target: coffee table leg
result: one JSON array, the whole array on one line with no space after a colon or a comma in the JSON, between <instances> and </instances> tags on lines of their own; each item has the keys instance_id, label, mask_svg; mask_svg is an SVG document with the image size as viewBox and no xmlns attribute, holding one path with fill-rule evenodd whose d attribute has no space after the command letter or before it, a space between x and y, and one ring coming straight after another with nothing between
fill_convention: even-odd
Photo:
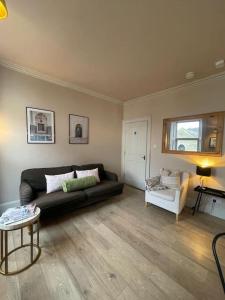
<instances>
[{"instance_id":1,"label":"coffee table leg","mask_svg":"<svg viewBox=\"0 0 225 300\"><path fill-rule=\"evenodd\" d=\"M4 242L4 238L3 234L4 234L3 230L1 230L1 260L2 260L4 255L3 250Z\"/></svg>"},{"instance_id":2,"label":"coffee table leg","mask_svg":"<svg viewBox=\"0 0 225 300\"><path fill-rule=\"evenodd\" d=\"M21 228L21 246L23 246L23 228Z\"/></svg>"},{"instance_id":3,"label":"coffee table leg","mask_svg":"<svg viewBox=\"0 0 225 300\"><path fill-rule=\"evenodd\" d=\"M38 220L37 225L37 244L39 247L39 229L40 225Z\"/></svg>"},{"instance_id":4,"label":"coffee table leg","mask_svg":"<svg viewBox=\"0 0 225 300\"><path fill-rule=\"evenodd\" d=\"M34 224L30 225L30 233L31 241L30 239L31 249L30 247L31 253L31 263L33 263L33 225Z\"/></svg>"},{"instance_id":5,"label":"coffee table leg","mask_svg":"<svg viewBox=\"0 0 225 300\"><path fill-rule=\"evenodd\" d=\"M8 233L9 232L5 231L5 274L8 274Z\"/></svg>"}]
</instances>

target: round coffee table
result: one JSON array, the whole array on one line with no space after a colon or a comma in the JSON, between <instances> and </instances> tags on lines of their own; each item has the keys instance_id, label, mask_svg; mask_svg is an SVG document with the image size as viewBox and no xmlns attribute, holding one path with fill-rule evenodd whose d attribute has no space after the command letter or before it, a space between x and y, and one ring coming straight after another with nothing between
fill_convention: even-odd
<instances>
[{"instance_id":1,"label":"round coffee table","mask_svg":"<svg viewBox=\"0 0 225 300\"><path fill-rule=\"evenodd\" d=\"M12 275L17 274L27 269L35 263L39 258L41 253L41 249L39 245L39 219L41 211L39 207L36 207L35 214L31 217L24 219L20 221L8 224L9 225L0 224L1 246L0 259L0 273L4 275ZM11 254L20 249L26 247L30 247L30 263L24 267L15 271L9 271L8 264L8 258ZM21 245L8 252L8 231L21 230ZM30 243L24 245L23 238L23 230L25 227L29 227ZM34 240L34 224L37 224L37 230L36 228L37 237L37 241L35 245ZM37 250L37 254L34 258L34 248L38 249ZM2 268L4 263L4 269Z\"/></svg>"}]
</instances>

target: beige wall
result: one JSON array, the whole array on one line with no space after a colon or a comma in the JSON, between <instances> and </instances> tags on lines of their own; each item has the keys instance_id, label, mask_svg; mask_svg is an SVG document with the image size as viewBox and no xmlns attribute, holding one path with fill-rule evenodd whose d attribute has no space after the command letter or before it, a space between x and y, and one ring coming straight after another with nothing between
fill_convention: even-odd
<instances>
[{"instance_id":1,"label":"beige wall","mask_svg":"<svg viewBox=\"0 0 225 300\"><path fill-rule=\"evenodd\" d=\"M0 202L14 201L19 199L18 191L21 171L26 168L58 166L85 163L98 162L102 162L107 169L120 173L122 106L102 100L65 88L0 67ZM42 145L27 144L26 127L26 106L41 108L55 111L56 131L56 144ZM68 142L68 117L69 113L87 116L90 118L90 141L88 145L70 145Z\"/></svg>"},{"instance_id":2,"label":"beige wall","mask_svg":"<svg viewBox=\"0 0 225 300\"><path fill-rule=\"evenodd\" d=\"M120 174L122 106L108 102L65 88L0 67L0 204L19 199L18 190L20 178L20 174L23 169L37 167L67 165L75 163L103 162L107 168ZM152 176L157 174L161 167L176 169L187 170L192 173L189 196L189 205L196 198L191 192L194 185L198 184L198 178L194 175L195 165L201 162L205 157L161 154L162 124L163 118L225 110L225 78L205 81L198 85L173 90L167 93L151 96L147 96L141 99L127 102L124 106L123 120L151 116L152 121L151 136L151 156L150 171ZM56 145L29 145L26 141L26 106L36 107L55 111L56 121ZM90 117L90 143L86 145L68 145L68 117L69 113L84 115ZM225 155L221 158L207 158L214 166L213 171L214 175L206 184L210 186L225 189ZM218 200L213 211L211 197L202 207L207 212L225 218L225 201Z\"/></svg>"},{"instance_id":3,"label":"beige wall","mask_svg":"<svg viewBox=\"0 0 225 300\"><path fill-rule=\"evenodd\" d=\"M225 78L223 77L212 80L204 80L201 84L172 90L169 92L145 97L127 102L124 106L124 114L123 119L126 120L148 116L151 116L152 121L151 136L151 153L150 174L153 176L158 174L160 168L162 167L192 171L192 176L190 184L189 201L190 206L196 196L191 193L193 187L199 183L197 176L194 176L195 168L196 164L200 163L208 157L190 156L183 155L161 154L162 135L162 126L164 118L219 111L225 111ZM207 185L214 187L220 188L225 190L225 158L224 151L225 147L223 146L223 158L208 158L209 162L214 165L213 172L214 176L207 182ZM225 218L225 200L218 200L215 206L214 210L212 210L212 201L210 197L203 205L203 209L207 212Z\"/></svg>"}]
</instances>

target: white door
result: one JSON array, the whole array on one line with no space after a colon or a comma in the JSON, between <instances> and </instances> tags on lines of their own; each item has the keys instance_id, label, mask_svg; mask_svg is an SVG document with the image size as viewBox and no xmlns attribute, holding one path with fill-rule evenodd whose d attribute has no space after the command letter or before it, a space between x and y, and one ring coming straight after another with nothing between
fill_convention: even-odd
<instances>
[{"instance_id":1,"label":"white door","mask_svg":"<svg viewBox=\"0 0 225 300\"><path fill-rule=\"evenodd\" d=\"M146 179L147 143L148 121L136 121L134 122L130 122L126 123L124 128L125 132L124 151L124 182L140 189L144 189L145 185L144 184L145 179Z\"/></svg>"}]
</instances>

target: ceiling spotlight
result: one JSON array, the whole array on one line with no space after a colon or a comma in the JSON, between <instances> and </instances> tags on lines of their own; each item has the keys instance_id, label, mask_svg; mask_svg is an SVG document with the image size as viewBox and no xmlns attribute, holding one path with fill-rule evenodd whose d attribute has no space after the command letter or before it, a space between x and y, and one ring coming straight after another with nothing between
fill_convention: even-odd
<instances>
[{"instance_id":1,"label":"ceiling spotlight","mask_svg":"<svg viewBox=\"0 0 225 300\"><path fill-rule=\"evenodd\" d=\"M218 69L223 68L225 64L224 65L224 60L222 59L223 60L216 61L215 64L215 68Z\"/></svg>"},{"instance_id":2,"label":"ceiling spotlight","mask_svg":"<svg viewBox=\"0 0 225 300\"><path fill-rule=\"evenodd\" d=\"M188 80L193 79L195 75L195 73L193 72L188 72L185 74L185 78Z\"/></svg>"},{"instance_id":3,"label":"ceiling spotlight","mask_svg":"<svg viewBox=\"0 0 225 300\"><path fill-rule=\"evenodd\" d=\"M3 19L5 19L8 15L7 6L6 8L5 0L0 0L0 20Z\"/></svg>"}]
</instances>

